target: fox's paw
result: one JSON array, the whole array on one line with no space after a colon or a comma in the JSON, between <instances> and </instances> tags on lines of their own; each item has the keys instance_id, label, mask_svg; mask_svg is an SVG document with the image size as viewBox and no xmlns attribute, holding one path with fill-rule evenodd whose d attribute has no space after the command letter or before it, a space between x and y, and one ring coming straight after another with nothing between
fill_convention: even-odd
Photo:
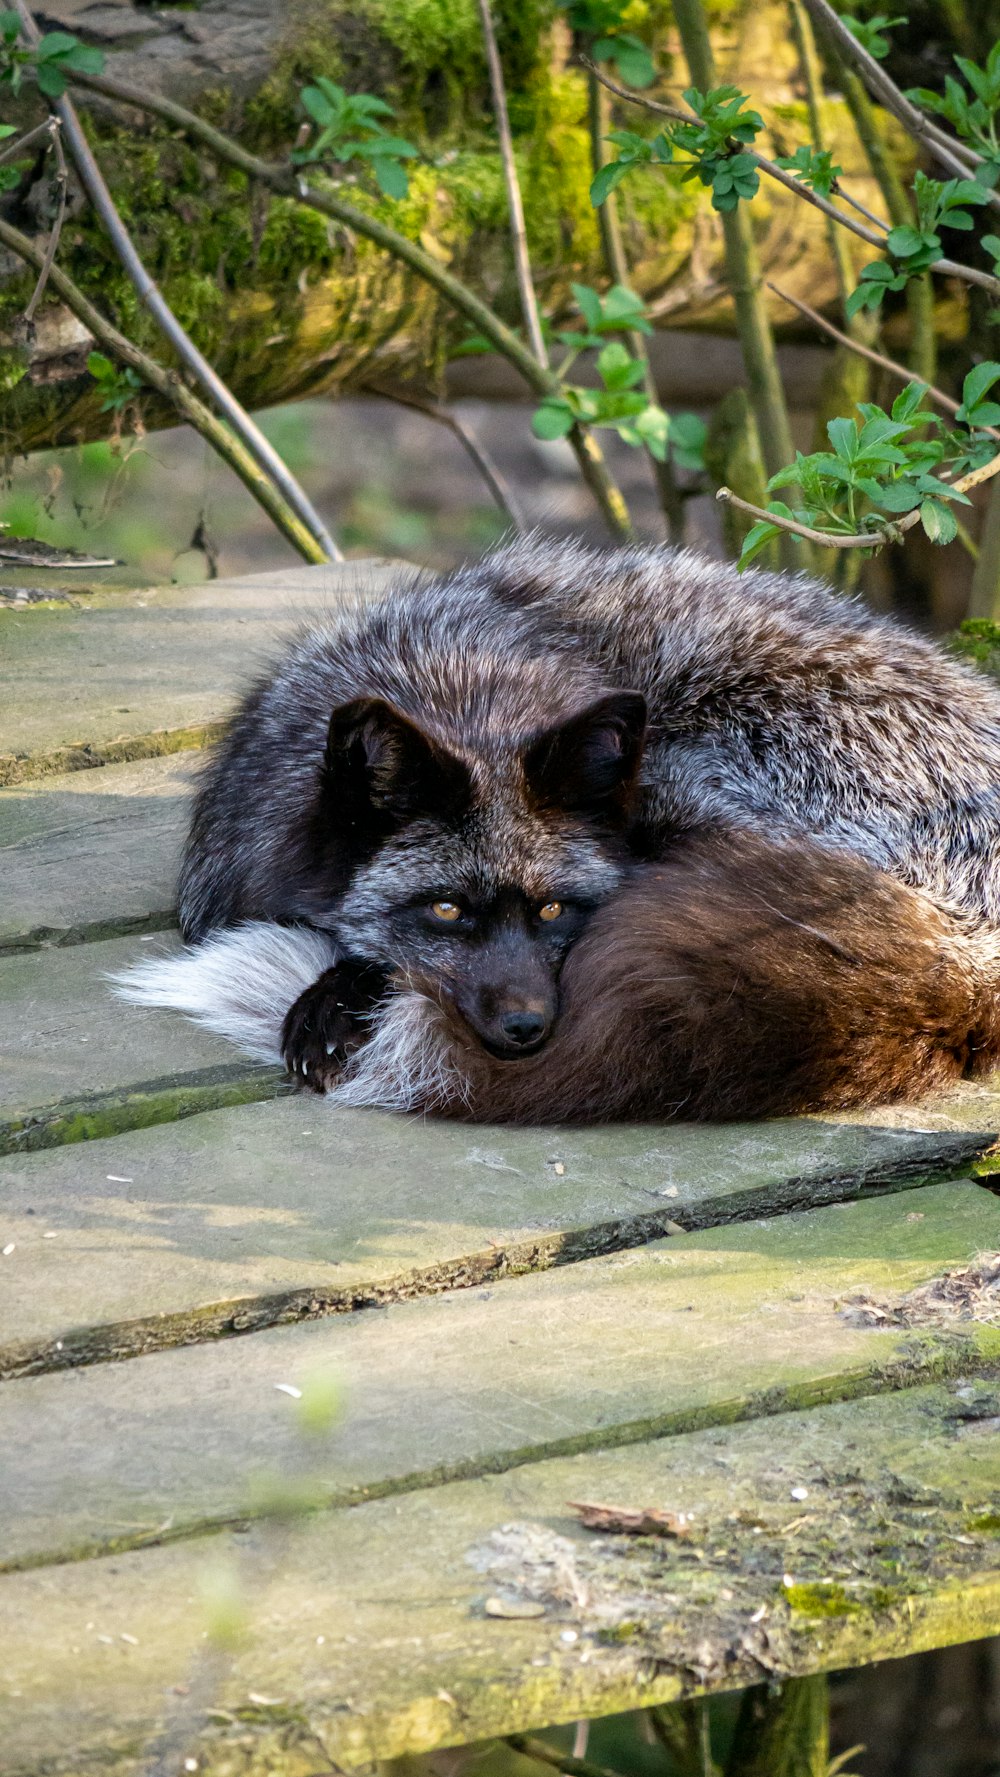
<instances>
[{"instance_id":1,"label":"fox's paw","mask_svg":"<svg viewBox=\"0 0 1000 1777\"><path fill-rule=\"evenodd\" d=\"M349 1054L364 1042L368 1034L367 1016L385 993L388 978L377 965L347 959L326 971L299 996L286 1015L282 1029L282 1052L286 1067L298 1082L321 1094L333 1087Z\"/></svg>"}]
</instances>

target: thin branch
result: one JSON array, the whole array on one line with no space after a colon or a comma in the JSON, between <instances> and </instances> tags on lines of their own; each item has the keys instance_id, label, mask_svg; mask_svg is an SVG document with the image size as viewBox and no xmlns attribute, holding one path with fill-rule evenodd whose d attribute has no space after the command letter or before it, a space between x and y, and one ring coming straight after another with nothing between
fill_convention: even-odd
<instances>
[{"instance_id":1,"label":"thin branch","mask_svg":"<svg viewBox=\"0 0 1000 1777\"><path fill-rule=\"evenodd\" d=\"M876 233L857 221L774 162L751 147L741 145L740 152L748 154L761 171L881 252L885 249L884 233L889 225L874 217L882 233ZM675 106L668 105L622 87L585 58L580 57L587 67L592 68L597 78L611 91L636 106L687 123L698 121L693 114ZM942 257L928 269L988 288L994 296L1000 296L1000 279L978 268L966 266ZM847 199L856 208L861 208L855 200ZM842 188L838 187L841 195L847 197Z\"/></svg>"},{"instance_id":2,"label":"thin branch","mask_svg":"<svg viewBox=\"0 0 1000 1777\"><path fill-rule=\"evenodd\" d=\"M43 122L12 142L8 142L6 147L0 150L0 164L14 159L31 147L44 136L52 134L55 121L51 115Z\"/></svg>"},{"instance_id":3,"label":"thin branch","mask_svg":"<svg viewBox=\"0 0 1000 1777\"><path fill-rule=\"evenodd\" d=\"M58 116L52 115L49 120L51 143L56 159L55 185L58 193L57 210L50 233L44 260L33 292L23 315L23 321L28 328L32 328L35 313L46 288L58 248L66 213L68 178L68 169L61 138L61 125Z\"/></svg>"},{"instance_id":4,"label":"thin branch","mask_svg":"<svg viewBox=\"0 0 1000 1777\"><path fill-rule=\"evenodd\" d=\"M479 0L479 8L487 56L494 112L507 195L513 252L523 318L534 355L541 365L547 366L548 361L533 282L520 186L516 167L503 72L489 0Z\"/></svg>"},{"instance_id":5,"label":"thin branch","mask_svg":"<svg viewBox=\"0 0 1000 1777\"><path fill-rule=\"evenodd\" d=\"M344 558L318 514L283 460L188 336L145 267L120 216L70 99L65 95L53 101L68 148L84 188L124 268L140 298L183 363L222 412L237 437L266 474L270 476L286 502L317 541L326 560L340 561ZM25 40L35 48L41 37L27 0L13 0Z\"/></svg>"},{"instance_id":6,"label":"thin branch","mask_svg":"<svg viewBox=\"0 0 1000 1777\"><path fill-rule=\"evenodd\" d=\"M416 412L443 426L453 434L475 464L498 506L505 514L514 530L523 533L529 529L528 522L516 496L491 455L457 416L447 408L432 402L426 402L410 393L373 384L372 389L376 395Z\"/></svg>"},{"instance_id":7,"label":"thin branch","mask_svg":"<svg viewBox=\"0 0 1000 1777\"><path fill-rule=\"evenodd\" d=\"M493 312L486 303L413 240L343 198L335 191L307 186L305 178L288 168L265 162L188 109L160 95L102 75L86 75L73 70L70 75L72 83L160 117L206 145L220 159L274 192L338 221L392 254L425 280L517 369L531 389L539 395L561 395L562 387L554 373L538 362L531 350ZM612 535L628 538L633 530L627 506L593 435L576 425L568 436L583 476Z\"/></svg>"},{"instance_id":8,"label":"thin branch","mask_svg":"<svg viewBox=\"0 0 1000 1777\"><path fill-rule=\"evenodd\" d=\"M52 266L48 280L66 306L79 318L96 339L168 401L224 458L304 560L317 564L328 560L317 542L243 444L218 417L185 385L177 373L164 368L129 340L93 306L80 289L56 264ZM46 256L36 243L0 217L0 242L40 272Z\"/></svg>"},{"instance_id":9,"label":"thin branch","mask_svg":"<svg viewBox=\"0 0 1000 1777\"><path fill-rule=\"evenodd\" d=\"M767 287L830 337L905 384L917 380L910 369L867 346L840 329L807 303L785 291L772 282ZM928 395L944 410L956 416L960 404L935 385L926 385ZM1000 431L989 426L979 429L1000 440Z\"/></svg>"},{"instance_id":10,"label":"thin branch","mask_svg":"<svg viewBox=\"0 0 1000 1777\"><path fill-rule=\"evenodd\" d=\"M745 501L726 486L717 490L716 498L782 530L824 547L839 549L858 548L880 548L888 543L897 541L920 521L919 507L897 520L885 520L881 531L865 533L834 533L818 530ZM1000 474L1000 453L986 464L970 472L952 484L957 491L964 493Z\"/></svg>"},{"instance_id":11,"label":"thin branch","mask_svg":"<svg viewBox=\"0 0 1000 1777\"><path fill-rule=\"evenodd\" d=\"M864 216L880 231L883 236L889 233L892 225L866 207L858 198L847 191L837 179L832 188L845 202Z\"/></svg>"},{"instance_id":12,"label":"thin branch","mask_svg":"<svg viewBox=\"0 0 1000 1777\"><path fill-rule=\"evenodd\" d=\"M678 486L669 454L661 459L644 445L645 453L656 485L670 543L683 544L686 532L686 505ZM616 193L611 190L597 208L597 212L606 267L612 283L629 288L630 274L621 232ZM601 166L604 139L610 124L608 95L591 70L588 74L588 120L590 139L592 173L595 177ZM643 387L649 402L659 404L659 394L643 335L636 329L626 335L632 355L643 367Z\"/></svg>"},{"instance_id":13,"label":"thin branch","mask_svg":"<svg viewBox=\"0 0 1000 1777\"><path fill-rule=\"evenodd\" d=\"M983 158L975 150L944 132L898 88L885 69L862 45L826 0L803 0L809 13L840 54L858 73L874 97L899 120L909 133L927 146L930 152L955 176L967 179L983 162ZM989 200L993 207L1000 208L1000 193L990 192Z\"/></svg>"}]
</instances>

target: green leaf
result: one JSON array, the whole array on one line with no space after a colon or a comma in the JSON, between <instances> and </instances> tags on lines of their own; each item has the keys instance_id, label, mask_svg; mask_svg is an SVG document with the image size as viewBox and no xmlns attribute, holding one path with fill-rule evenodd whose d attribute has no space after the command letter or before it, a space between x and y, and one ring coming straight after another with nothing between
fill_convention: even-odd
<instances>
[{"instance_id":1,"label":"green leaf","mask_svg":"<svg viewBox=\"0 0 1000 1777\"><path fill-rule=\"evenodd\" d=\"M913 226L906 224L892 229L887 237L886 244L889 251L897 258L910 257L922 251L935 237L926 236Z\"/></svg>"},{"instance_id":2,"label":"green leaf","mask_svg":"<svg viewBox=\"0 0 1000 1777\"><path fill-rule=\"evenodd\" d=\"M670 417L661 407L651 402L635 420L634 430L655 459L662 462L666 459L668 439L670 435L671 425Z\"/></svg>"},{"instance_id":3,"label":"green leaf","mask_svg":"<svg viewBox=\"0 0 1000 1777\"><path fill-rule=\"evenodd\" d=\"M928 537L933 543L946 544L952 541L957 534L957 519L949 507L935 500L927 500L920 506L920 521L923 529Z\"/></svg>"},{"instance_id":4,"label":"green leaf","mask_svg":"<svg viewBox=\"0 0 1000 1777\"><path fill-rule=\"evenodd\" d=\"M677 467L698 472L705 470L704 449L708 433L707 423L694 413L683 413L671 416L670 437L671 452Z\"/></svg>"},{"instance_id":5,"label":"green leaf","mask_svg":"<svg viewBox=\"0 0 1000 1777\"><path fill-rule=\"evenodd\" d=\"M372 170L379 188L384 195L393 199L405 198L409 189L407 173L396 159L373 156L371 160Z\"/></svg>"},{"instance_id":6,"label":"green leaf","mask_svg":"<svg viewBox=\"0 0 1000 1777\"><path fill-rule=\"evenodd\" d=\"M590 200L593 207L599 208L625 176L633 162L620 159L607 164L598 171L590 186Z\"/></svg>"},{"instance_id":7,"label":"green leaf","mask_svg":"<svg viewBox=\"0 0 1000 1777\"><path fill-rule=\"evenodd\" d=\"M89 372L96 380L100 381L115 377L116 373L115 366L104 354L93 350L87 357L87 368Z\"/></svg>"},{"instance_id":8,"label":"green leaf","mask_svg":"<svg viewBox=\"0 0 1000 1777\"><path fill-rule=\"evenodd\" d=\"M835 418L827 424L827 434L838 457L847 462L852 462L857 454L859 441L857 424L854 420L843 418Z\"/></svg>"},{"instance_id":9,"label":"green leaf","mask_svg":"<svg viewBox=\"0 0 1000 1777\"><path fill-rule=\"evenodd\" d=\"M299 96L304 109L315 122L322 126L330 124L340 113L339 107L334 107L325 93L317 86L308 86L302 89Z\"/></svg>"},{"instance_id":10,"label":"green leaf","mask_svg":"<svg viewBox=\"0 0 1000 1777\"><path fill-rule=\"evenodd\" d=\"M738 570L741 571L752 562L771 541L780 535L780 527L766 521L759 521L751 527L744 539L737 565Z\"/></svg>"},{"instance_id":11,"label":"green leaf","mask_svg":"<svg viewBox=\"0 0 1000 1777\"><path fill-rule=\"evenodd\" d=\"M962 390L962 403L955 417L961 423L971 423L970 415L977 407L986 393L1000 378L1000 363L986 360L975 366L964 378Z\"/></svg>"},{"instance_id":12,"label":"green leaf","mask_svg":"<svg viewBox=\"0 0 1000 1777\"><path fill-rule=\"evenodd\" d=\"M631 388L644 374L643 365L634 359L622 343L614 341L605 346L600 353L597 360L598 373L609 392Z\"/></svg>"},{"instance_id":13,"label":"green leaf","mask_svg":"<svg viewBox=\"0 0 1000 1777\"><path fill-rule=\"evenodd\" d=\"M572 409L566 401L553 397L542 402L533 415L531 424L534 435L543 440L555 440L566 436L572 428L575 417Z\"/></svg>"},{"instance_id":14,"label":"green leaf","mask_svg":"<svg viewBox=\"0 0 1000 1777\"><path fill-rule=\"evenodd\" d=\"M928 385L922 382L915 381L908 384L896 398L891 409L892 419L900 421L911 421L920 408L927 393Z\"/></svg>"},{"instance_id":15,"label":"green leaf","mask_svg":"<svg viewBox=\"0 0 1000 1777\"><path fill-rule=\"evenodd\" d=\"M592 331L596 330L602 319L602 303L598 292L593 288L572 282L570 287L575 303L587 326Z\"/></svg>"},{"instance_id":16,"label":"green leaf","mask_svg":"<svg viewBox=\"0 0 1000 1777\"><path fill-rule=\"evenodd\" d=\"M624 83L638 89L648 87L655 79L655 66L650 50L636 37L629 34L623 34L612 40L613 44L612 56L621 79Z\"/></svg>"}]
</instances>

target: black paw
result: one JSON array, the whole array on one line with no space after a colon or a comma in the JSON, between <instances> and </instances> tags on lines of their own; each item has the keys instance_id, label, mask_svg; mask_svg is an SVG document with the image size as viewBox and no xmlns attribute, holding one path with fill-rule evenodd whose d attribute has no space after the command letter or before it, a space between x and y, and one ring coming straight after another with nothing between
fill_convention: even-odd
<instances>
[{"instance_id":1,"label":"black paw","mask_svg":"<svg viewBox=\"0 0 1000 1777\"><path fill-rule=\"evenodd\" d=\"M377 965L347 959L326 971L300 995L287 1014L282 1028L282 1052L287 1069L300 1083L321 1094L334 1085L348 1055L364 1041L368 1033L367 1016L387 990L387 976Z\"/></svg>"}]
</instances>

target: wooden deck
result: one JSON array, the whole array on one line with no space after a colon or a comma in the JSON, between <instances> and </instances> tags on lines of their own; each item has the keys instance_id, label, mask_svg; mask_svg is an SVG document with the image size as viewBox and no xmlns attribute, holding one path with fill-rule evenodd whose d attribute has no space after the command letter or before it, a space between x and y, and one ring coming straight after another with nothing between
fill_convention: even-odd
<instances>
[{"instance_id":1,"label":"wooden deck","mask_svg":"<svg viewBox=\"0 0 1000 1777\"><path fill-rule=\"evenodd\" d=\"M180 591L102 594L73 606L0 612L0 1450L0 1766L6 1777L193 1769L223 1777L299 1777L679 1697L832 1668L1000 1632L1000 1292L987 1257L1000 1251L1000 1199L982 1185L1000 1129L1000 1082L879 1115L709 1129L487 1130L332 1110L184 1023L111 1002L104 974L171 936L171 880L199 749L224 722L232 686L297 618L385 572L367 563ZM686 1514L685 1537L591 1533L569 1507L576 1500Z\"/></svg>"}]
</instances>

